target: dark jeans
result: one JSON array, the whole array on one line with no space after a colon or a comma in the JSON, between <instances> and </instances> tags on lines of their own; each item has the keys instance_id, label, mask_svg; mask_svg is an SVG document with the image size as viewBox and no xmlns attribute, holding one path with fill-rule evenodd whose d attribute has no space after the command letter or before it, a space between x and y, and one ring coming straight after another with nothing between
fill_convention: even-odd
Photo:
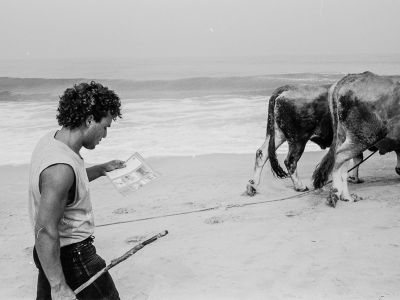
<instances>
[{"instance_id":1,"label":"dark jeans","mask_svg":"<svg viewBox=\"0 0 400 300\"><path fill-rule=\"evenodd\" d=\"M60 252L60 257L64 275L67 283L73 291L88 280L99 271L106 266L105 262L100 256L96 254L96 250L92 243L94 238L91 237L81 242L61 247ZM119 300L119 294L109 273L106 272L90 285L80 292L77 296L78 299L90 299ZM41 266L35 247L33 250L33 257L36 265L39 271L37 286L37 300L51 300L51 292L50 285Z\"/></svg>"}]
</instances>

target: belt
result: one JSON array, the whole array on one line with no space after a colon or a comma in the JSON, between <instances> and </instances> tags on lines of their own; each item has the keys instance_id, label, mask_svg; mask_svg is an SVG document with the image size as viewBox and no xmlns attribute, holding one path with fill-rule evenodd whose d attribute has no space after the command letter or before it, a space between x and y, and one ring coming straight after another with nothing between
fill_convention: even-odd
<instances>
[{"instance_id":1,"label":"belt","mask_svg":"<svg viewBox=\"0 0 400 300\"><path fill-rule=\"evenodd\" d=\"M76 243L71 244L61 247L60 251L70 251L72 250L81 248L92 244L94 240L95 237L91 235L92 236L90 236L84 240Z\"/></svg>"}]
</instances>

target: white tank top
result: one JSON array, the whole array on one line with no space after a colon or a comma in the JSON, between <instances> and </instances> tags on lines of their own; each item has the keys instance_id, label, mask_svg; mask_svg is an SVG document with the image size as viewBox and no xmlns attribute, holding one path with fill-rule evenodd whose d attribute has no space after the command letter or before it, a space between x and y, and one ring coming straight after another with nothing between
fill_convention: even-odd
<instances>
[{"instance_id":1,"label":"white tank top","mask_svg":"<svg viewBox=\"0 0 400 300\"><path fill-rule=\"evenodd\" d=\"M74 170L76 183L74 201L66 206L62 217L58 225L61 247L81 241L93 234L94 228L94 222L90 197L89 187L89 183L83 159L65 144L59 141L54 138L56 132L52 131L40 140L34 150L31 159L29 185L29 213L34 231L36 226L37 213L41 199L41 195L39 189L39 178L43 170L52 165L59 164L67 164Z\"/></svg>"}]
</instances>

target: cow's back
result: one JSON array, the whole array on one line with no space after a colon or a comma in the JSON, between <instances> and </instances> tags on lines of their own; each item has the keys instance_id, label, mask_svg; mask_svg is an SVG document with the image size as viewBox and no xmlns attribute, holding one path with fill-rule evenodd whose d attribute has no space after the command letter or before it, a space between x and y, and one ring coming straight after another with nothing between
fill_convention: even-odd
<instances>
[{"instance_id":1,"label":"cow's back","mask_svg":"<svg viewBox=\"0 0 400 300\"><path fill-rule=\"evenodd\" d=\"M379 76L370 72L366 72L359 74L350 74L341 79L336 85L332 95L332 100L334 111L339 121L339 129L342 128L349 132L351 137L365 144L371 144L375 141L384 137L387 132L386 124L387 120L400 114L400 84L396 83L389 77L383 76Z\"/></svg>"},{"instance_id":2,"label":"cow's back","mask_svg":"<svg viewBox=\"0 0 400 300\"><path fill-rule=\"evenodd\" d=\"M346 108L354 105L356 101L365 103L365 107L376 112L381 119L387 119L395 116L399 114L400 102L400 84L393 81L390 77L377 75L370 72L366 72L359 74L350 74L341 79L337 84L333 92L333 98L338 106L338 110L339 116L345 113ZM346 101L352 101L351 103L347 103Z\"/></svg>"},{"instance_id":3,"label":"cow's back","mask_svg":"<svg viewBox=\"0 0 400 300\"><path fill-rule=\"evenodd\" d=\"M330 86L324 85L319 86L313 85L290 85L285 87L287 88L282 91L276 101L277 103L288 102L298 106L302 106L307 104L311 104L316 101L320 101L325 102L324 99L326 99L329 87Z\"/></svg>"},{"instance_id":4,"label":"cow's back","mask_svg":"<svg viewBox=\"0 0 400 300\"><path fill-rule=\"evenodd\" d=\"M328 102L327 99L329 86L301 85L292 85L286 87L275 100L275 108L274 106L275 119L278 126L289 140L308 139L315 134L319 135L331 132L331 126ZM329 146L331 141L324 141L323 147ZM328 120L328 122L322 122Z\"/></svg>"}]
</instances>

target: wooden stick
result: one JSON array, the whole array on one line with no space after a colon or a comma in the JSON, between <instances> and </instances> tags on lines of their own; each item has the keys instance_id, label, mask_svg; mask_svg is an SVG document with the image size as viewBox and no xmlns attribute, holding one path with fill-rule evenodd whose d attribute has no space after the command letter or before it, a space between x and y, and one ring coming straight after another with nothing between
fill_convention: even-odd
<instances>
[{"instance_id":1,"label":"wooden stick","mask_svg":"<svg viewBox=\"0 0 400 300\"><path fill-rule=\"evenodd\" d=\"M128 251L120 257L117 258L112 260L109 265L108 265L98 272L86 282L80 286L73 292L77 294L91 284L98 278L103 274L107 272L107 271L128 258L145 246L168 234L168 230L166 230L141 243L137 245Z\"/></svg>"}]
</instances>

